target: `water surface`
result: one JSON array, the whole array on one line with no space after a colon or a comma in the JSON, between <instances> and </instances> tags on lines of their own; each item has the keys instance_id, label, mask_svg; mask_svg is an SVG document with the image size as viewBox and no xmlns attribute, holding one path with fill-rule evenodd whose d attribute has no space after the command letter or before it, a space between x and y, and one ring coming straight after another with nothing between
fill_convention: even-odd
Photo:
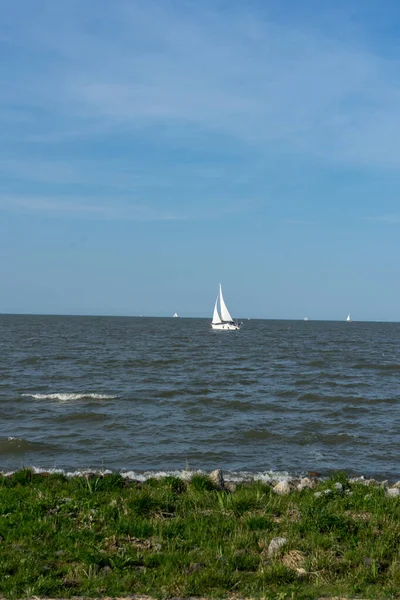
<instances>
[{"instance_id":1,"label":"water surface","mask_svg":"<svg viewBox=\"0 0 400 600\"><path fill-rule=\"evenodd\" d=\"M400 479L398 462L400 411L400 324L246 320L240 332L211 332L208 319L29 316L4 315L0 317L0 469L6 471L32 465L40 468L125 470L134 472L217 468L237 472L265 473L272 471L299 473L310 470L326 474L340 468L349 473Z\"/></svg>"}]
</instances>

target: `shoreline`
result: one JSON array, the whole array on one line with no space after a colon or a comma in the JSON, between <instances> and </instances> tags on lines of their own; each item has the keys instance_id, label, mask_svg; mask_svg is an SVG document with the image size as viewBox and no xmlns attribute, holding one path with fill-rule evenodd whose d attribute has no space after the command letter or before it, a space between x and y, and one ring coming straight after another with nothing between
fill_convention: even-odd
<instances>
[{"instance_id":1,"label":"shoreline","mask_svg":"<svg viewBox=\"0 0 400 600\"><path fill-rule=\"evenodd\" d=\"M0 467L0 476L8 477L25 470L32 471L33 474L48 477L52 475L60 475L67 478L104 477L110 475L119 475L128 481L142 483L152 479L160 480L170 477L174 477L189 482L193 476L208 476L217 471L222 472L224 481L229 484L260 483L275 485L280 482L287 482L291 485L295 485L305 478L309 478L318 483L326 481L339 473L345 475L351 483L362 483L366 485L377 485L389 487L399 481L400 477L380 477L365 475L353 475L345 469L330 470L324 474L320 472L306 470L296 473L284 471L275 471L271 470L261 471L237 471L221 469L181 469L161 470L157 469L141 470L122 470L79 468L72 470L57 468L46 468L31 466L26 466L13 470L5 470Z\"/></svg>"},{"instance_id":2,"label":"shoreline","mask_svg":"<svg viewBox=\"0 0 400 600\"><path fill-rule=\"evenodd\" d=\"M141 481L124 478L120 474L87 472L79 477L24 469L0 478L0 598L142 598L206 598L308 600L331 597L380 599L400 597L400 483L348 477L342 472L325 479L311 476L289 480L231 482L219 468L207 474L187 473L187 479L169 476Z\"/></svg>"}]
</instances>

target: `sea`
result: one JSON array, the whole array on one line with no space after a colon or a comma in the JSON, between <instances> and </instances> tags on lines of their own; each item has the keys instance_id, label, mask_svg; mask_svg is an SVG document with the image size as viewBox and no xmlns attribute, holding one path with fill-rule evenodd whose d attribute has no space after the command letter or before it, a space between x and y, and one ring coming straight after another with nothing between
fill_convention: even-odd
<instances>
[{"instance_id":1,"label":"sea","mask_svg":"<svg viewBox=\"0 0 400 600\"><path fill-rule=\"evenodd\" d=\"M171 473L209 472L219 467L230 480L284 478L316 473L323 477L340 470L350 475L393 480L400 480L400 323L263 320L244 320L240 332L212 332L209 319L0 315L0 471L6 474L24 467L75 474L89 471L116 472L139 479Z\"/></svg>"}]
</instances>

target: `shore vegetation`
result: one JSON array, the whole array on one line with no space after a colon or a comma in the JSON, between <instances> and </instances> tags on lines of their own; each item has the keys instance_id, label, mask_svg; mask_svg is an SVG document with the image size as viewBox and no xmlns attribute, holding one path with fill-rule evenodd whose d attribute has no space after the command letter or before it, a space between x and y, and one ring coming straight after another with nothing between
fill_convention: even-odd
<instances>
[{"instance_id":1,"label":"shore vegetation","mask_svg":"<svg viewBox=\"0 0 400 600\"><path fill-rule=\"evenodd\" d=\"M171 477L140 482L127 480L118 474L95 475L68 478L61 474L41 474L25 469L8 476L0 476L0 596L7 598L42 597L117 597L143 594L158 598L187 597L220 598L313 599L325 597L400 598L400 496L388 494L387 486L351 481L341 472L328 479L315 481L312 485L279 493L268 483L254 482L231 485L217 484L207 476L196 474L187 480Z\"/></svg>"}]
</instances>

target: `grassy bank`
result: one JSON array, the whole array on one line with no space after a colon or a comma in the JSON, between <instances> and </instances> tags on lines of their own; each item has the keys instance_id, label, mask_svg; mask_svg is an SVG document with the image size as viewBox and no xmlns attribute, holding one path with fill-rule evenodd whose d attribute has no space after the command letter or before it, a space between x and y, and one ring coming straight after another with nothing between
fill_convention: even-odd
<instances>
[{"instance_id":1,"label":"grassy bank","mask_svg":"<svg viewBox=\"0 0 400 600\"><path fill-rule=\"evenodd\" d=\"M214 596L260 597L286 599L317 598L323 596L357 596L365 598L400 598L400 498L388 496L384 486L351 483L341 474L314 487L279 495L269 484L255 483L238 485L235 490L217 490L207 477L195 475L189 483L172 477L143 483L127 481L118 475L95 476L67 479L61 475L38 475L26 469L8 477L0 476L0 597L47 596L58 597L147 594L159 597ZM277 537L286 540L272 543Z\"/></svg>"}]
</instances>

